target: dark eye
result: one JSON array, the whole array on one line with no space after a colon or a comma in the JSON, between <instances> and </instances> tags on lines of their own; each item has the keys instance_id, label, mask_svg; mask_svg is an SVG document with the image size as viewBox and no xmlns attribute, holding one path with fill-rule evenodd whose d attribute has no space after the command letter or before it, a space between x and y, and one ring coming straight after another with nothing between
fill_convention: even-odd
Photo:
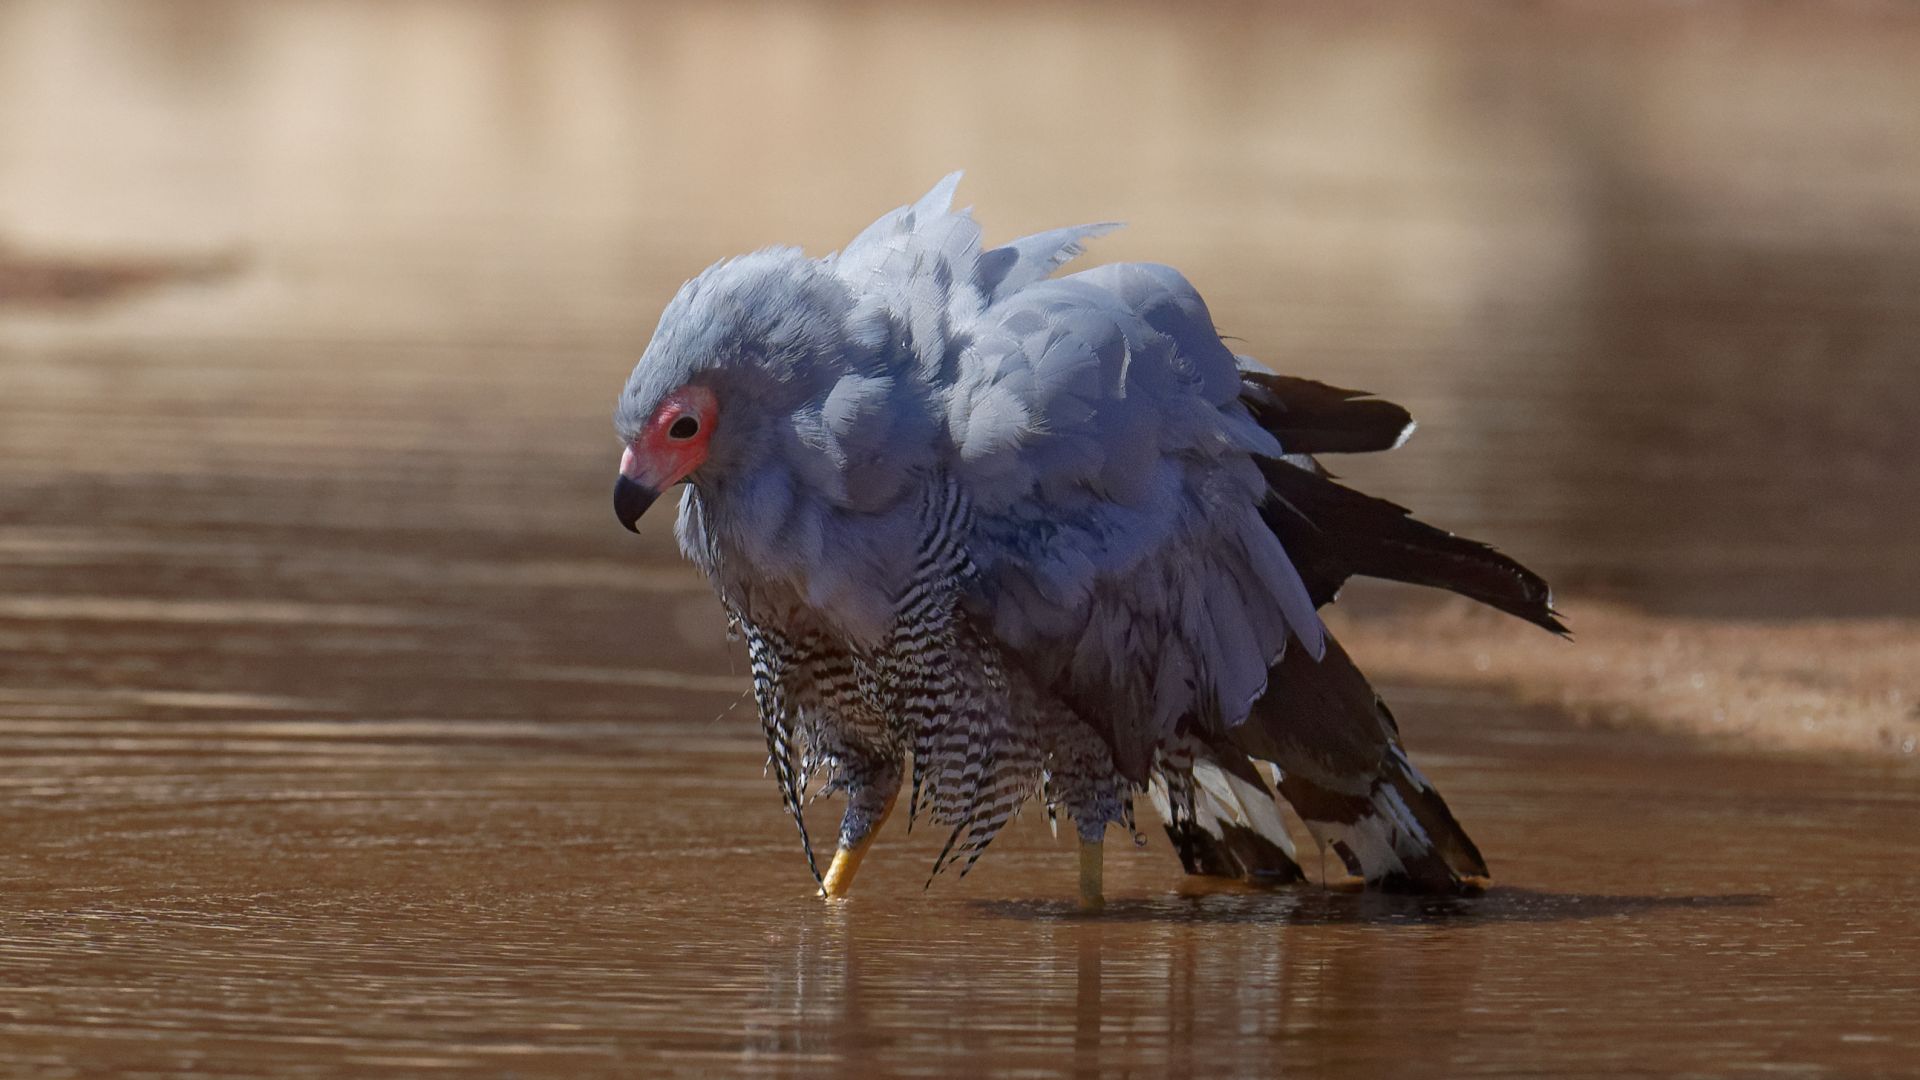
<instances>
[{"instance_id":1,"label":"dark eye","mask_svg":"<svg viewBox=\"0 0 1920 1080\"><path fill-rule=\"evenodd\" d=\"M698 420L692 416L682 416L673 422L668 431L669 437L676 440L684 440L692 438L699 432L700 426Z\"/></svg>"}]
</instances>

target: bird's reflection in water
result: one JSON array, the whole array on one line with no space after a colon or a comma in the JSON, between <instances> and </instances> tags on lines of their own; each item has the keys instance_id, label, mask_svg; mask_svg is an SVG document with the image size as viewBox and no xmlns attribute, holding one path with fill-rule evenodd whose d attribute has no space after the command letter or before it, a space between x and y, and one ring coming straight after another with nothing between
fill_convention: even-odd
<instances>
[{"instance_id":1,"label":"bird's reflection in water","mask_svg":"<svg viewBox=\"0 0 1920 1080\"><path fill-rule=\"evenodd\" d=\"M1478 896L1425 896L1378 892L1345 892L1304 886L1270 891L1239 889L1173 894L1158 898L1111 901L1098 916L1084 916L1069 902L1050 900L985 901L972 906L989 917L1029 921L1097 921L1109 923L1268 923L1276 925L1329 925L1429 927L1480 923L1543 922L1604 918L1668 909L1748 908L1768 904L1771 898L1754 892L1707 895L1654 895L1562 893L1503 886Z\"/></svg>"},{"instance_id":2,"label":"bird's reflection in water","mask_svg":"<svg viewBox=\"0 0 1920 1080\"><path fill-rule=\"evenodd\" d=\"M1228 1036L1237 1066L1266 1070L1375 1062L1383 1068L1416 1059L1436 1067L1470 1065L1471 1044L1428 1036L1411 1045L1393 1034L1413 1015L1429 1033L1465 1029L1479 1010L1527 978L1497 957L1509 925L1630 920L1684 910L1725 911L1765 906L1765 898L1748 895L1659 897L1558 894L1503 888L1476 899L1354 895L1310 889L1164 896L1114 901L1102 914L1087 917L1066 901L892 904L795 905L779 928L766 932L762 983L754 995L743 1050L784 1060L846 1062L926 1052L1016 1070L1073 1052L1074 1076L1101 1076L1123 1067L1202 1076Z\"/></svg>"},{"instance_id":3,"label":"bird's reflection in water","mask_svg":"<svg viewBox=\"0 0 1920 1080\"><path fill-rule=\"evenodd\" d=\"M770 1030L765 1046L811 1057L856 1061L886 1046L932 1042L982 1064L1015 1068L1048 1052L1073 1049L1075 1076L1101 1076L1121 1065L1202 1076L1228 1033L1237 1063L1248 1068L1312 1067L1315 1063L1376 1061L1383 1068L1415 1058L1439 1068L1474 1048L1440 1039L1409 1046L1393 1036L1404 1017L1419 1015L1426 1030L1462 1030L1486 1001L1525 977L1488 958L1502 947L1499 925L1629 919L1674 911L1757 908L1768 902L1754 895L1662 897L1556 894L1504 888L1480 898L1409 897L1300 889L1277 893L1229 893L1116 901L1098 916L1083 916L1069 901L983 902L948 911L891 914L835 908L795 930L769 971L763 1011L803 1030ZM906 1021L934 1015L962 1022L920 1027Z\"/></svg>"},{"instance_id":4,"label":"bird's reflection in water","mask_svg":"<svg viewBox=\"0 0 1920 1080\"><path fill-rule=\"evenodd\" d=\"M1103 1013L1102 980L1103 953L1105 945L1103 927L1096 924L1080 928L1075 941L1076 974L1074 1012L1074 1042L1076 1076L1101 1076L1102 1021Z\"/></svg>"}]
</instances>

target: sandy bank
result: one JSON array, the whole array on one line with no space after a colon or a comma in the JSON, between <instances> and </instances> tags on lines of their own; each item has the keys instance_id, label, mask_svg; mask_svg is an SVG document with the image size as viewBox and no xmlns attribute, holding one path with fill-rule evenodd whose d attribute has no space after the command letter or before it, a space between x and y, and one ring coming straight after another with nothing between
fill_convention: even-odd
<instances>
[{"instance_id":1,"label":"sandy bank","mask_svg":"<svg viewBox=\"0 0 1920 1080\"><path fill-rule=\"evenodd\" d=\"M1331 610L1328 622L1378 682L1406 681L1510 691L1525 701L1559 707L1590 723L1650 723L1669 730L1773 749L1843 751L1920 760L1920 621L1893 619L1829 621L1734 621L1651 615L1613 604L1572 600L1562 603L1576 637L1571 643L1461 601L1408 612L1359 616Z\"/></svg>"}]
</instances>

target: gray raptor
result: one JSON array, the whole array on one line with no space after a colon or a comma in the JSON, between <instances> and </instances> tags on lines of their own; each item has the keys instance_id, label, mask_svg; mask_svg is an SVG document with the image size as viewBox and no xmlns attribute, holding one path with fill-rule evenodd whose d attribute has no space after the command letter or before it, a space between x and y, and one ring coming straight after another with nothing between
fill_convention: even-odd
<instances>
[{"instance_id":1,"label":"gray raptor","mask_svg":"<svg viewBox=\"0 0 1920 1080\"><path fill-rule=\"evenodd\" d=\"M1481 889L1489 877L1482 855L1402 749L1395 721L1316 613L1355 573L1451 589L1561 633L1544 580L1490 548L1415 521L1404 509L1336 484L1311 455L1396 447L1413 425L1402 408L1363 394L1269 372L1224 345L1193 285L1169 266L1128 263L1051 276L1110 224L1057 229L986 250L970 212L949 209L958 173L820 260L778 247L714 264L676 294L619 399L615 422L625 448L614 498L618 517L630 530L663 489L684 482L676 531L681 550L708 575L746 649L772 770L823 895L842 897L903 787L911 809L948 829L935 869L969 866L1030 797L1078 829L1082 901L1101 902L1100 843L1110 823L1132 831L1133 795L1148 792L1189 872L1279 883L1303 880L1274 792L1291 804L1319 844L1367 885L1441 892ZM847 800L836 855L822 875L801 814L809 799L838 790Z\"/></svg>"}]
</instances>

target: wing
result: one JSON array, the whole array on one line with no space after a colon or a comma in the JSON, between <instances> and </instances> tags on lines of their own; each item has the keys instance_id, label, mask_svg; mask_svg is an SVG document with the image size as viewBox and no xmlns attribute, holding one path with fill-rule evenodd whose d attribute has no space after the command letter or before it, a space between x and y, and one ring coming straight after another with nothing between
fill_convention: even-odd
<instances>
[{"instance_id":1,"label":"wing","mask_svg":"<svg viewBox=\"0 0 1920 1080\"><path fill-rule=\"evenodd\" d=\"M973 555L980 572L969 602L995 637L1112 739L1118 766L1142 782L1153 751L1183 715L1201 716L1231 726L1243 720L1290 638L1318 657L1325 637L1306 586L1259 510L1268 488L1256 459L1283 453L1242 404L1238 362L1220 341L1202 300L1180 274L1165 266L1121 263L1029 286L995 302L970 326L948 403L957 474L976 506Z\"/></svg>"}]
</instances>

